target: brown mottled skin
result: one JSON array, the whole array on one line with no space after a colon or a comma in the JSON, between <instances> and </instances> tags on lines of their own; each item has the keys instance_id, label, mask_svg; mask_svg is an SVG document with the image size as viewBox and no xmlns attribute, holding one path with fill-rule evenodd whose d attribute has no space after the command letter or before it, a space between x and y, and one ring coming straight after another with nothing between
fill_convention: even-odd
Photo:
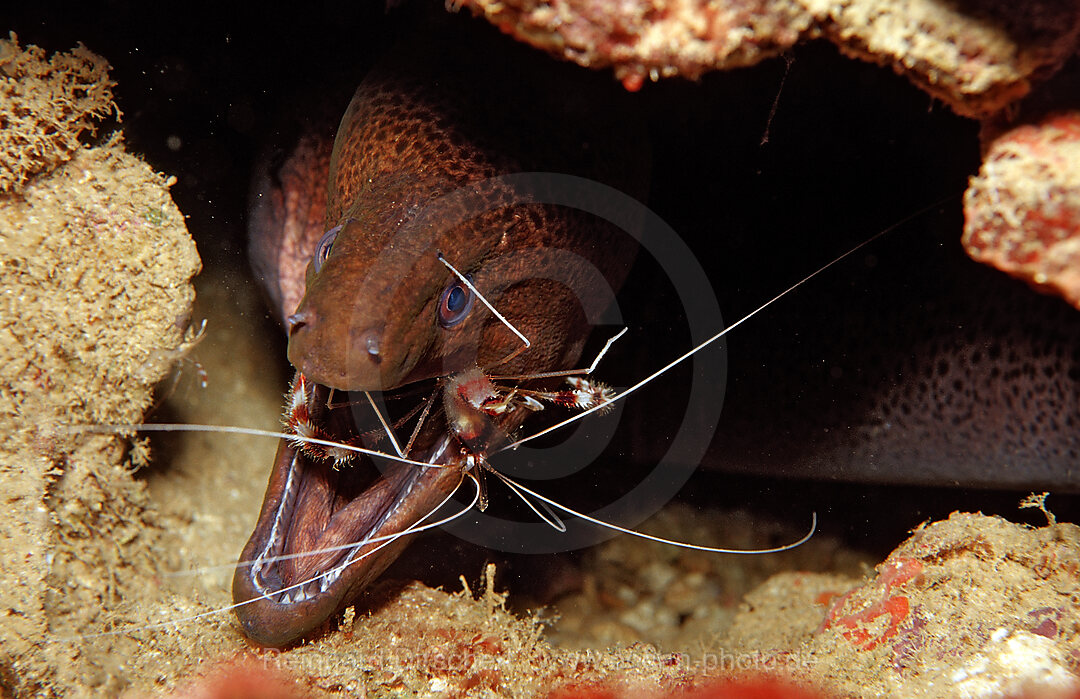
<instances>
[{"instance_id":1,"label":"brown mottled skin","mask_svg":"<svg viewBox=\"0 0 1080 699\"><path fill-rule=\"evenodd\" d=\"M647 174L627 111L598 108L604 94L626 100L609 81L502 49L496 62L475 42L466 57L431 40L392 56L361 83L340 124L329 165L325 225L320 229L298 225L285 235L282 219L304 210L272 189L263 191L252 222L252 256L289 332L289 361L320 387L310 405L324 404L328 391L390 391L478 366L505 374L571 368L578 359L590 326L586 316L601 310L626 275L636 247L631 239L577 211L514 201L524 194L489 178L506 173L561 172L591 177L632 193L640 191ZM361 463L337 471L281 444L260 516L240 560L251 561L262 552L294 553L404 530L462 483L461 445L453 437L446 448L445 416L434 411L409 456L450 466L424 469L396 463L380 478ZM300 602L282 601L276 591L338 565L345 553L326 554L259 566L237 565L233 598L248 603L236 610L247 635L261 643L280 647L304 636L349 602L403 549L408 537L347 568L329 588ZM437 257L441 251L533 344L510 362L500 362L522 343L478 301L461 324L446 329L437 321L441 293L456 280ZM342 227L323 266L308 265L304 298L293 310L296 260L281 263L282 244L314 252L317 237L340 223ZM349 409L324 410L323 422L342 436L355 430ZM279 517L288 469L294 463L303 474L292 505ZM520 410L505 417L499 427L508 431L521 422ZM280 543L269 542L276 521Z\"/></svg>"},{"instance_id":2,"label":"brown mottled skin","mask_svg":"<svg viewBox=\"0 0 1080 699\"><path fill-rule=\"evenodd\" d=\"M345 224L321 273L308 275L306 295L293 316L288 359L314 381L342 390L383 390L461 370L473 363L486 367L515 350L520 340L485 313L475 312L460 326L447 330L438 327L436 308L441 292L454 278L437 257L438 252L472 279L534 344L507 371L568 365L579 353L585 325L573 287L556 287L545 280L560 273L561 258L535 252L553 248L595 258L604 276L613 280L627 269L626 256L598 254L618 246L610 235L597 235L583 220L537 205L482 211L475 217L444 197L463 186L521 168L502 153L477 147L470 134L456 126L470 117L431 99L424 85L387 77L361 85L343 120L332 156L327 224ZM479 193L478 204L485 208L514 198L514 193L496 184ZM379 345L377 360L364 348L369 338ZM538 286L545 286L542 306L529 301L538 296ZM445 223L457 217L468 219L457 225ZM385 150L373 148L372 143L385 144ZM589 269L574 272L582 279Z\"/></svg>"}]
</instances>

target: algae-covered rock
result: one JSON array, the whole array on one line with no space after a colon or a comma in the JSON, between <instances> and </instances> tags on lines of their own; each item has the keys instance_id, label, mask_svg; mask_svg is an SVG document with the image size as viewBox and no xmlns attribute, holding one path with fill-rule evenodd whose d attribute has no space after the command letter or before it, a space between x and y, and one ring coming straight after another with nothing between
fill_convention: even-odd
<instances>
[{"instance_id":1,"label":"algae-covered rock","mask_svg":"<svg viewBox=\"0 0 1080 699\"><path fill-rule=\"evenodd\" d=\"M94 132L96 122L114 112L119 115L112 93L113 82L108 78L108 63L81 45L67 53L58 53L47 59L43 49L33 46L21 49L13 31L7 40L0 40L0 192L14 192L34 175L48 170L70 159L81 146L82 135Z\"/></svg>"},{"instance_id":2,"label":"algae-covered rock","mask_svg":"<svg viewBox=\"0 0 1080 699\"><path fill-rule=\"evenodd\" d=\"M78 694L74 687L114 690L125 685L109 663L119 663L131 645L116 647L113 661L70 638L105 628L130 591L146 585L155 573L150 554L160 530L141 484L131 476L141 457L141 448L129 452L121 436L72 434L66 427L73 424L138 422L151 401L152 386L166 375L191 339L187 326L194 295L191 282L201 263L182 216L168 194L169 180L126 152L118 136L97 147L84 147L79 139L94 117L113 109L105 62L82 47L45 61L39 48L20 49L13 39L0 45L0 88L5 93L0 173L0 229L0 428L6 436L0 448L0 471L6 504L0 513L0 683L17 694Z\"/></svg>"}]
</instances>

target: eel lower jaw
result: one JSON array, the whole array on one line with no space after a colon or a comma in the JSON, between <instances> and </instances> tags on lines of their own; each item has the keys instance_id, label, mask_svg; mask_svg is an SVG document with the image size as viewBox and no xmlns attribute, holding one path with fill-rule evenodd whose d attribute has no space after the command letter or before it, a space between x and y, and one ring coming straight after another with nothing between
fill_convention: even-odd
<instances>
[{"instance_id":1,"label":"eel lower jaw","mask_svg":"<svg viewBox=\"0 0 1080 699\"><path fill-rule=\"evenodd\" d=\"M233 592L237 615L247 636L266 646L286 646L320 626L338 610L346 606L398 556L412 536L402 535L433 510L462 482L463 470L454 461L459 451L444 431L416 459L434 464L431 468L393 462L380 476L369 461L335 468L330 461L318 459L283 441L278 451L259 518L234 573ZM317 390L312 393L312 403L324 392Z\"/></svg>"}]
</instances>

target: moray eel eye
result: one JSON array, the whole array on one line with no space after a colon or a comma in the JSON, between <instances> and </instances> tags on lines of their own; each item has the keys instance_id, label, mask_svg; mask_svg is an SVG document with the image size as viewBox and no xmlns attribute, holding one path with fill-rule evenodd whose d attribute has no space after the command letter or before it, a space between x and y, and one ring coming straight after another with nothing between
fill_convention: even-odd
<instances>
[{"instance_id":1,"label":"moray eel eye","mask_svg":"<svg viewBox=\"0 0 1080 699\"><path fill-rule=\"evenodd\" d=\"M447 287L443 292L440 299L438 316L439 324L444 328L451 328L461 323L467 316L473 306L474 294L462 281L456 280Z\"/></svg>"},{"instance_id":2,"label":"moray eel eye","mask_svg":"<svg viewBox=\"0 0 1080 699\"><path fill-rule=\"evenodd\" d=\"M313 259L315 272L319 271L330 254L334 243L341 229L343 224L339 224L326 232L318 241Z\"/></svg>"}]
</instances>

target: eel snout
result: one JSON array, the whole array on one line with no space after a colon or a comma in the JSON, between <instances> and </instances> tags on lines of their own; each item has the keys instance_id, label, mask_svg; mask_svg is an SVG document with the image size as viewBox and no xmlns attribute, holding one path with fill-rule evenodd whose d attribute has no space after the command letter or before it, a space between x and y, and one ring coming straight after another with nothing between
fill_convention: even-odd
<instances>
[{"instance_id":1,"label":"eel snout","mask_svg":"<svg viewBox=\"0 0 1080 699\"><path fill-rule=\"evenodd\" d=\"M416 460L433 463L428 467L393 462L380 470L366 457L338 466L332 452L321 457L283 441L278 451L259 518L234 574L233 597L238 606L236 612L246 634L261 645L281 647L309 633L351 600L395 559L411 538L410 534L387 541L372 539L403 533L432 511L459 486L465 474L457 461L461 447L442 430L431 430L425 435L428 446L416 451ZM319 423L332 427L353 418L347 402L333 409L325 405L329 390L317 385L307 398L307 406Z\"/></svg>"}]
</instances>

